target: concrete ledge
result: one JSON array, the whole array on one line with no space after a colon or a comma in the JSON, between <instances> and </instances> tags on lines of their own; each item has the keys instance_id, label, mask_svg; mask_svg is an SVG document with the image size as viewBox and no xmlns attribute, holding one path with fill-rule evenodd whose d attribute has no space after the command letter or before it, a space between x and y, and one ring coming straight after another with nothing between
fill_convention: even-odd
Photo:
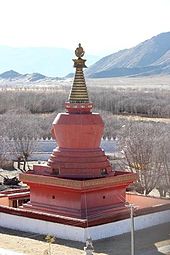
<instances>
[{"instance_id":1,"label":"concrete ledge","mask_svg":"<svg viewBox=\"0 0 170 255\"><path fill-rule=\"evenodd\" d=\"M11 229L29 232L34 233L44 234L45 235L50 234L63 239L79 241L83 242L84 240L84 229L80 227L78 227L57 223L41 220L24 217L22 216L12 215L4 213L0 213L0 226Z\"/></svg>"},{"instance_id":2,"label":"concrete ledge","mask_svg":"<svg viewBox=\"0 0 170 255\"><path fill-rule=\"evenodd\" d=\"M0 226L7 228L24 231L35 233L43 234L45 235L50 234L58 237L64 239L85 242L86 238L90 235L93 240L97 240L114 236L129 232L130 232L130 218L118 221L84 228L80 226L76 226L75 221L73 225L69 225L71 221L67 221L67 218L63 219L63 223L49 221L41 219L37 219L14 214L11 216L10 211L6 212L2 212L2 206L0 209ZM170 222L170 210L164 210L164 211L152 213L135 217L135 229L137 230L146 228L163 223ZM19 213L19 209L15 211Z\"/></svg>"}]
</instances>

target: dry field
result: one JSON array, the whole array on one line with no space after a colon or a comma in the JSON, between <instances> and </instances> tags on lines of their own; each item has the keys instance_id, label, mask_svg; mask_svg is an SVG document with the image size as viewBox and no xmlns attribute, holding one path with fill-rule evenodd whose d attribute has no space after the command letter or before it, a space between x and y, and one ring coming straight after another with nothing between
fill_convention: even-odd
<instances>
[{"instance_id":1,"label":"dry field","mask_svg":"<svg viewBox=\"0 0 170 255\"><path fill-rule=\"evenodd\" d=\"M86 78L86 82L88 87L100 87L106 87L104 88L112 87L115 89L126 89L124 88L144 89L148 88L149 89L159 89L170 90L170 75L166 75L168 76L154 76L132 77L120 77L106 78L90 79ZM72 77L68 79L64 80L59 80L55 81L51 79L47 80L41 80L37 82L23 83L23 81L0 81L0 90L4 89L5 88L8 90L12 90L16 88L18 88L22 89L22 87L32 90L37 89L35 90L48 89L46 88L52 89L56 88L60 90L70 87L71 87L73 81Z\"/></svg>"},{"instance_id":2,"label":"dry field","mask_svg":"<svg viewBox=\"0 0 170 255\"><path fill-rule=\"evenodd\" d=\"M103 87L112 87L115 89L124 89L128 88L141 89L147 89L145 88L152 89L159 89L170 90L170 75L168 76L158 76L138 77L119 77L109 78L91 79L87 79L87 85L90 86L94 87L94 86L98 87L102 86Z\"/></svg>"}]
</instances>

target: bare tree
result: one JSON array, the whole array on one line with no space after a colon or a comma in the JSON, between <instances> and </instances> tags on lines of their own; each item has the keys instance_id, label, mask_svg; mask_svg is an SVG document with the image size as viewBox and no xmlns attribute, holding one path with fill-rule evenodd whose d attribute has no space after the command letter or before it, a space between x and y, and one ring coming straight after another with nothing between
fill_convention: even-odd
<instances>
[{"instance_id":1,"label":"bare tree","mask_svg":"<svg viewBox=\"0 0 170 255\"><path fill-rule=\"evenodd\" d=\"M3 168L10 167L11 169L12 165L12 162L8 160L7 154L8 148L8 143L6 143L5 134L6 126L3 120L1 114L0 117L0 124L1 122L0 129L0 167Z\"/></svg>"},{"instance_id":2,"label":"bare tree","mask_svg":"<svg viewBox=\"0 0 170 255\"><path fill-rule=\"evenodd\" d=\"M6 159L6 151L5 146L6 148L5 143L5 141L3 137L1 135L0 138L0 167L3 167L4 163L4 162Z\"/></svg>"},{"instance_id":3,"label":"bare tree","mask_svg":"<svg viewBox=\"0 0 170 255\"><path fill-rule=\"evenodd\" d=\"M139 181L138 185L141 189L141 193L147 195L157 186L160 179L163 173L163 151L160 150L163 145L161 138L160 140L161 130L159 129L159 125L150 123L142 123L136 122L125 126L122 133L122 137L120 143L123 149L126 161L126 167L131 171L137 173L139 177Z\"/></svg>"},{"instance_id":4,"label":"bare tree","mask_svg":"<svg viewBox=\"0 0 170 255\"><path fill-rule=\"evenodd\" d=\"M18 168L20 168L20 161L23 160L24 162L23 171L27 170L26 169L26 163L34 150L36 145L36 141L35 137L37 137L37 129L38 127L29 114L13 114L9 115L8 113L9 118L7 118L6 128L6 132L5 133L8 138L7 139L9 143L9 139L13 140L11 141L9 150L12 154L17 159L18 163Z\"/></svg>"},{"instance_id":5,"label":"bare tree","mask_svg":"<svg viewBox=\"0 0 170 255\"><path fill-rule=\"evenodd\" d=\"M157 188L160 194L160 196L166 197L167 193L169 192L170 195L170 126L168 125L166 125L162 130L162 134L160 137L161 140L160 145L160 150L162 158L163 164L162 170L162 174L159 183L157 184Z\"/></svg>"}]
</instances>

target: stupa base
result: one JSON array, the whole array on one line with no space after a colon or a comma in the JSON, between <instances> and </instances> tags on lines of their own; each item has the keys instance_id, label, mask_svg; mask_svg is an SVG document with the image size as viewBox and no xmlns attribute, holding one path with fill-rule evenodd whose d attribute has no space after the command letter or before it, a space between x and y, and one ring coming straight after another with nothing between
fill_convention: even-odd
<instances>
[{"instance_id":1,"label":"stupa base","mask_svg":"<svg viewBox=\"0 0 170 255\"><path fill-rule=\"evenodd\" d=\"M120 214L115 214L109 217L104 217L101 219L79 219L57 215L47 213L43 212L33 211L21 208L13 208L4 206L0 206L0 211L1 215L0 220L0 226L12 229L46 235L48 234L56 236L58 238L83 242L90 236L93 240L97 240L105 238L111 237L125 233L130 232L131 226L130 211L123 212ZM126 197L127 202L135 204L137 207L135 211L135 230L143 229L152 226L164 223L170 222L170 202L166 199L162 199L140 196L132 194L128 194Z\"/></svg>"},{"instance_id":2,"label":"stupa base","mask_svg":"<svg viewBox=\"0 0 170 255\"><path fill-rule=\"evenodd\" d=\"M30 202L24 205L27 210L31 210L69 217L80 219L95 219L95 220L104 218L119 214L128 210L125 206L125 197L126 187L136 179L136 175L131 173L125 172L118 172L111 174L106 177L87 180L74 180L59 178L51 176L37 175L31 172L24 174L20 174L20 180L28 184L30 188Z\"/></svg>"},{"instance_id":3,"label":"stupa base","mask_svg":"<svg viewBox=\"0 0 170 255\"><path fill-rule=\"evenodd\" d=\"M103 208L101 207L89 210L79 210L73 209L73 210L66 208L52 207L44 205L44 206L41 204L27 203L22 206L24 209L32 211L44 212L48 213L52 215L68 217L68 218L81 219L88 220L88 222L92 222L98 220L103 222L107 218L106 222L110 217L114 217L115 219L118 215L119 217L125 213L129 212L128 211L127 206L126 208L124 204L122 204L114 206L110 206L107 208Z\"/></svg>"}]
</instances>

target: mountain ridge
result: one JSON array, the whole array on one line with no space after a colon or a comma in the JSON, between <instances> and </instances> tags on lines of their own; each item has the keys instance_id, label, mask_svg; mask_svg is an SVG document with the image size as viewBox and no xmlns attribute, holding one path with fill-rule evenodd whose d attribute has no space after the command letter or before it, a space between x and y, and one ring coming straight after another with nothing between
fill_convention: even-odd
<instances>
[{"instance_id":1,"label":"mountain ridge","mask_svg":"<svg viewBox=\"0 0 170 255\"><path fill-rule=\"evenodd\" d=\"M9 70L9 71L4 72L0 74L0 87L4 87L4 85L10 86L14 86L20 84L24 86L26 84L35 84L41 82L45 83L45 82L49 83L48 82L64 80L66 78L54 77L49 77L44 75L40 73L34 73L28 74L30 73L22 74L17 72L13 70Z\"/></svg>"},{"instance_id":2,"label":"mountain ridge","mask_svg":"<svg viewBox=\"0 0 170 255\"><path fill-rule=\"evenodd\" d=\"M86 75L91 78L114 77L120 76L143 75L170 74L170 32L165 32L144 41L134 47L128 49L124 49L117 52L104 57L88 68Z\"/></svg>"},{"instance_id":3,"label":"mountain ridge","mask_svg":"<svg viewBox=\"0 0 170 255\"><path fill-rule=\"evenodd\" d=\"M101 78L125 76L138 76L161 75L170 75L170 32L165 32L144 41L129 49L123 49L117 52L108 55L102 58L90 66L90 61L93 61L97 57L91 56L89 60L89 54L87 56L89 68L85 72L86 77L91 78ZM53 80L57 79L72 78L74 74L71 60L74 54L71 50L65 49L43 47L37 48L14 48L6 46L0 46L0 73L2 69L6 71L0 75L0 79L6 79L31 81L44 80L49 79ZM66 75L56 75L59 72L60 68L65 70ZM10 66L8 58L10 54L11 59ZM55 75L46 75L48 72L55 74ZM35 68L36 66L41 66L41 68ZM22 68L17 68L17 66L24 67ZM14 71L12 70L18 70L19 72ZM25 69L31 71L24 71ZM59 63L57 65L53 63ZM41 69L42 72L38 71Z\"/></svg>"}]
</instances>

